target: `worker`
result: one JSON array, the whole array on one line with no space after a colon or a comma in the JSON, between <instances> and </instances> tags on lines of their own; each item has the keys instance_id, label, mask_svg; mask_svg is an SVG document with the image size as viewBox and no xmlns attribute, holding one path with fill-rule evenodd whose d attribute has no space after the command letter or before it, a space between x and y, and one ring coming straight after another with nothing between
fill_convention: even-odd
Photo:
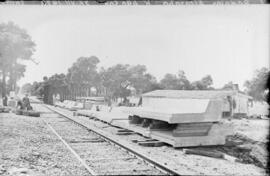
<instances>
[{"instance_id":1,"label":"worker","mask_svg":"<svg viewBox=\"0 0 270 176\"><path fill-rule=\"evenodd\" d=\"M30 104L30 101L28 97L28 94L26 94L22 101L23 103L23 108L27 110L31 110L32 108Z\"/></svg>"},{"instance_id":2,"label":"worker","mask_svg":"<svg viewBox=\"0 0 270 176\"><path fill-rule=\"evenodd\" d=\"M7 106L7 103L8 99L6 95L3 97L3 106Z\"/></svg>"},{"instance_id":3,"label":"worker","mask_svg":"<svg viewBox=\"0 0 270 176\"><path fill-rule=\"evenodd\" d=\"M138 104L138 106L142 106L142 97L140 97Z\"/></svg>"},{"instance_id":4,"label":"worker","mask_svg":"<svg viewBox=\"0 0 270 176\"><path fill-rule=\"evenodd\" d=\"M100 109L98 105L96 107L96 111L100 111Z\"/></svg>"},{"instance_id":5,"label":"worker","mask_svg":"<svg viewBox=\"0 0 270 176\"><path fill-rule=\"evenodd\" d=\"M112 108L112 104L111 97L110 98L109 96L108 101L109 112L111 112Z\"/></svg>"},{"instance_id":6,"label":"worker","mask_svg":"<svg viewBox=\"0 0 270 176\"><path fill-rule=\"evenodd\" d=\"M22 110L24 109L23 104L21 100L18 100L17 105L17 109Z\"/></svg>"}]
</instances>

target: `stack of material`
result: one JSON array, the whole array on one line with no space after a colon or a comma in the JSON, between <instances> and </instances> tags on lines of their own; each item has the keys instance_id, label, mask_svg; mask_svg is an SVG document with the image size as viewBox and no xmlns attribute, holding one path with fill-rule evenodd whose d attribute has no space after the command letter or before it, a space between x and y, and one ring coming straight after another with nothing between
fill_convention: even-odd
<instances>
[{"instance_id":1,"label":"stack of material","mask_svg":"<svg viewBox=\"0 0 270 176\"><path fill-rule=\"evenodd\" d=\"M120 125L116 122L126 120L128 123L128 115L124 113L123 113L117 109L112 109L110 112L110 108L105 106L100 106L100 111L96 111L96 108L92 108L91 110L79 110L74 114L79 115L90 117L93 117L98 119L100 120L116 126L123 127L125 128L126 127L122 125L118 126Z\"/></svg>"},{"instance_id":2,"label":"stack of material","mask_svg":"<svg viewBox=\"0 0 270 176\"><path fill-rule=\"evenodd\" d=\"M206 145L224 145L226 136L230 134L232 131L229 126L221 122L222 108L222 100L217 98L213 99L207 99L197 98L189 99L191 98L182 99L175 97L169 97L160 95L154 96L152 93L150 98L147 94L143 98L142 107L126 108L124 111L130 115L129 120L130 125L134 125L149 132L149 137L170 144L175 147L197 146Z\"/></svg>"},{"instance_id":3,"label":"stack of material","mask_svg":"<svg viewBox=\"0 0 270 176\"><path fill-rule=\"evenodd\" d=\"M55 105L59 107L68 109L74 111L78 110L79 109L83 109L83 103L78 102L69 100L65 100L64 102L55 102Z\"/></svg>"}]
</instances>

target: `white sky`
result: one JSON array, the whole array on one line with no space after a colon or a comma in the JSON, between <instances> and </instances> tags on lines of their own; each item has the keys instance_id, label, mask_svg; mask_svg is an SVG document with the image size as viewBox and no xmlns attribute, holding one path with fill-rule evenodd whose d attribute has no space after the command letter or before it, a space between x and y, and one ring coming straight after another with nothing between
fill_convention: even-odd
<instances>
[{"instance_id":1,"label":"white sky","mask_svg":"<svg viewBox=\"0 0 270 176\"><path fill-rule=\"evenodd\" d=\"M27 70L24 78L19 81L21 85L26 82L41 81L43 76L50 76L55 73L66 73L68 68L81 56L87 56L96 55L101 61L99 66L108 67L118 63L129 64L145 64L149 72L160 79L167 73L176 73L180 69L184 70L190 81L199 80L208 73L212 76L216 89L231 81L238 83L241 89L245 80L250 79L254 70L264 66L269 67L270 32L270 5L243 5L212 6L208 5L170 6L53 6L29 6L0 6L0 22L13 21L21 27L26 29L37 45L34 57L40 64L28 63Z\"/></svg>"}]
</instances>

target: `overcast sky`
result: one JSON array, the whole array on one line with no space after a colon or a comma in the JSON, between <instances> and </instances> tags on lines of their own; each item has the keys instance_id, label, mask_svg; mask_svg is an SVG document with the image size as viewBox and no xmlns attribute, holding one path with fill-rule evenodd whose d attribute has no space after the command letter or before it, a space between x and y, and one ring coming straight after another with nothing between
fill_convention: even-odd
<instances>
[{"instance_id":1,"label":"overcast sky","mask_svg":"<svg viewBox=\"0 0 270 176\"><path fill-rule=\"evenodd\" d=\"M250 79L254 70L264 66L269 68L270 28L270 6L264 5L212 6L208 5L192 6L79 6L0 6L0 22L12 21L28 31L37 46L34 58L39 62L38 66L31 62L27 64L27 70L24 78L19 81L20 85L28 82L41 81L43 76L50 76L55 73L66 73L68 68L81 56L97 56L100 60L99 66L108 67L118 63L129 64L143 64L147 66L148 71L160 80L167 72L176 74L179 69L184 70L188 79L192 81L200 79L208 73L212 76L216 89L231 81L238 83L241 89L245 80Z\"/></svg>"}]
</instances>

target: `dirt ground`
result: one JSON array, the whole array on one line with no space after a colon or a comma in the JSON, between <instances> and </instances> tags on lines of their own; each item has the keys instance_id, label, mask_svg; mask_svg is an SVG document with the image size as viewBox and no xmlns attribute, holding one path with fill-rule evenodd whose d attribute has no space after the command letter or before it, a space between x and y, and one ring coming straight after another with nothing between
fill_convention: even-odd
<instances>
[{"instance_id":1,"label":"dirt ground","mask_svg":"<svg viewBox=\"0 0 270 176\"><path fill-rule=\"evenodd\" d=\"M268 141L269 125L269 119L249 119L241 118L243 119L238 119L226 120L226 123L228 123L232 125L235 134L237 133L245 136L255 141L260 142L266 143Z\"/></svg>"},{"instance_id":2,"label":"dirt ground","mask_svg":"<svg viewBox=\"0 0 270 176\"><path fill-rule=\"evenodd\" d=\"M57 175L61 176L78 175L88 175L86 171L69 151L65 147L61 142L47 127L39 118L23 116L18 116L12 113L0 113L0 142L1 140L0 149L1 152L0 157L0 175L10 175L17 176L15 175L41 176L45 176Z\"/></svg>"},{"instance_id":3,"label":"dirt ground","mask_svg":"<svg viewBox=\"0 0 270 176\"><path fill-rule=\"evenodd\" d=\"M223 147L220 147L219 150L239 158L239 162L247 163L251 163L262 168L267 169L267 163L269 155L267 149L267 144L269 140L269 119L246 119L242 118L244 119L239 119L225 120L225 122L230 124L234 130L233 135L227 137L227 141L228 145ZM269 170L266 171L269 172Z\"/></svg>"}]
</instances>

